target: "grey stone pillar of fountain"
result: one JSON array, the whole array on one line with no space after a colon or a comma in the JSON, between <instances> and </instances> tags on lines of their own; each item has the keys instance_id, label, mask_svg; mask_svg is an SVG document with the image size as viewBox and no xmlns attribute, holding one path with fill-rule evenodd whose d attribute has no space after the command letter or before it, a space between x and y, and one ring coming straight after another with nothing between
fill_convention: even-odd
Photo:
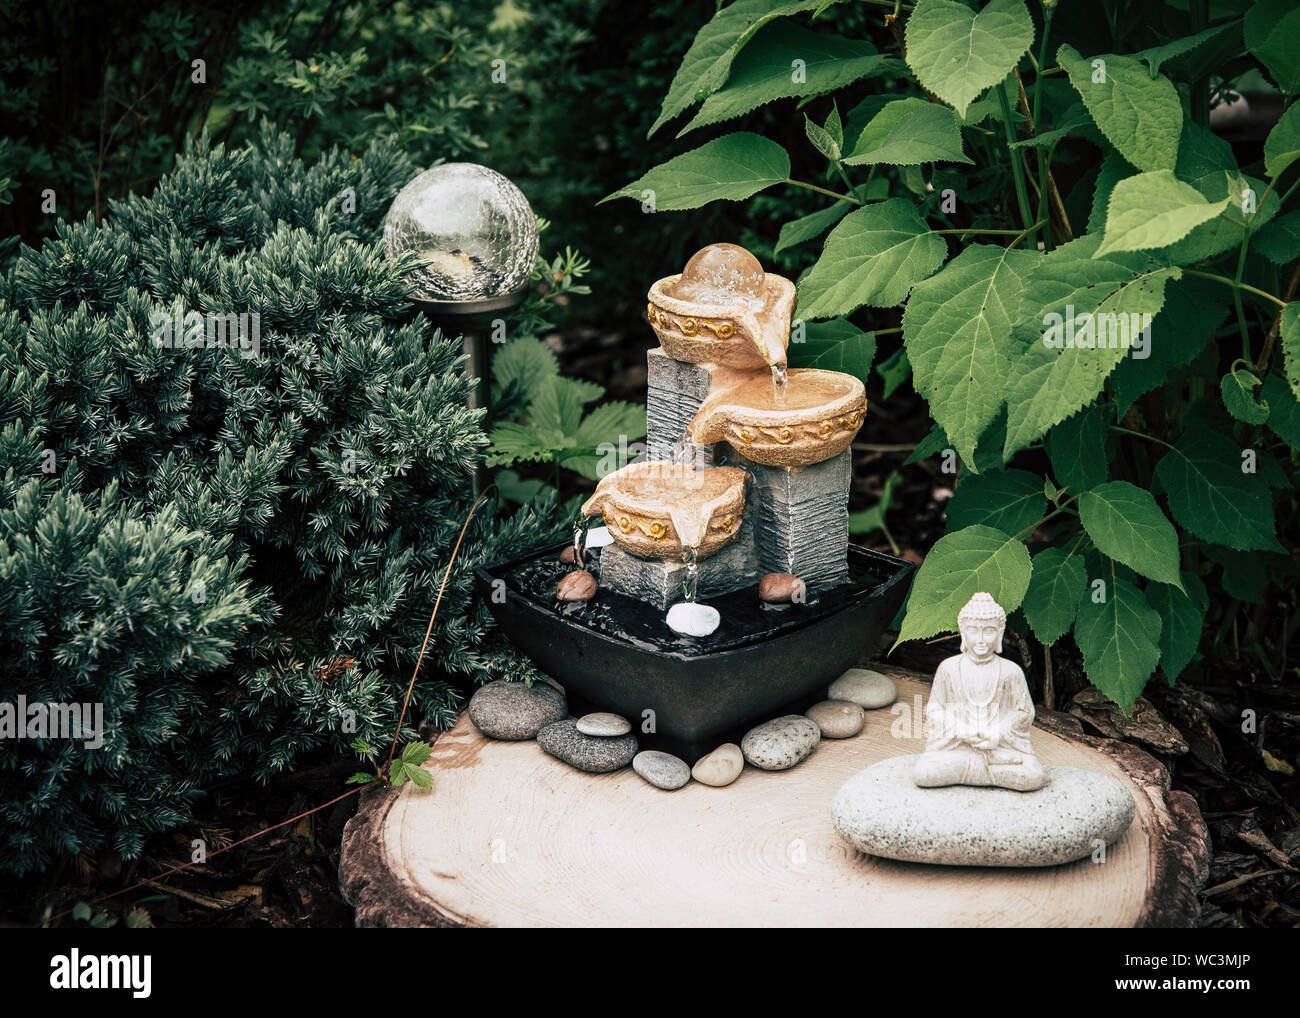
<instances>
[{"instance_id":1,"label":"grey stone pillar of fountain","mask_svg":"<svg viewBox=\"0 0 1300 1018\"><path fill-rule=\"evenodd\" d=\"M698 596L702 599L750 586L767 572L790 572L800 577L813 590L847 580L848 504L851 480L851 453L847 450L826 461L793 470L756 464L743 458L725 442L702 447L696 461L700 465L730 465L745 468L751 477L741 530L735 541L699 564ZM647 457L655 460L668 457L707 395L711 376L705 366L675 360L656 347L647 355ZM682 563L641 559L612 545L601 551L601 585L663 609L680 600L685 567Z\"/></svg>"}]
</instances>

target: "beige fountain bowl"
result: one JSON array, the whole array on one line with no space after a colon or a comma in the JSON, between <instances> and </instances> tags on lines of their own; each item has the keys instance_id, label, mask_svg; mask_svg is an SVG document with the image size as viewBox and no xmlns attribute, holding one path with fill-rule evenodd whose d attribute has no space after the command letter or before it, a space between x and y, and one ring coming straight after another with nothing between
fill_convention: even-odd
<instances>
[{"instance_id":1,"label":"beige fountain bowl","mask_svg":"<svg viewBox=\"0 0 1300 1018\"><path fill-rule=\"evenodd\" d=\"M673 359L693 363L713 363L737 368L752 369L785 363L790 325L797 297L794 284L784 277L770 273L764 274L764 293L747 303L716 304L683 299L675 294L683 277L680 273L659 280L651 286L648 297L647 317L664 351Z\"/></svg>"},{"instance_id":2,"label":"beige fountain bowl","mask_svg":"<svg viewBox=\"0 0 1300 1018\"><path fill-rule=\"evenodd\" d=\"M710 556L734 539L739 531L745 503L746 471L735 467L714 467L699 469L663 461L637 461L604 478L582 508L584 516L601 514L616 544L630 553L649 559L681 559L684 546L696 545L699 560Z\"/></svg>"},{"instance_id":3,"label":"beige fountain bowl","mask_svg":"<svg viewBox=\"0 0 1300 1018\"><path fill-rule=\"evenodd\" d=\"M840 372L818 369L793 369L788 372L788 383L783 397L779 397L768 372L743 375L733 373L730 378L715 378L715 385L687 430L692 442L702 445L726 440L742 457L760 464L790 468L826 461L848 448L863 423L866 411L865 387L857 377Z\"/></svg>"}]
</instances>

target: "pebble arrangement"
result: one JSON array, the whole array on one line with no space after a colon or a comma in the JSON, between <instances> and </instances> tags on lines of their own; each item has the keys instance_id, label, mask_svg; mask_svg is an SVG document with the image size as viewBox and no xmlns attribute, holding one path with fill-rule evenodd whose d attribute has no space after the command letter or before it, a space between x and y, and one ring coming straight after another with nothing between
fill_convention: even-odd
<instances>
[{"instance_id":1,"label":"pebble arrangement","mask_svg":"<svg viewBox=\"0 0 1300 1018\"><path fill-rule=\"evenodd\" d=\"M754 726L737 745L729 742L700 758L693 767L675 755L655 750L641 750L629 720L611 712L595 712L576 719L569 716L567 698L558 688L540 682L532 686L500 680L486 684L475 692L468 705L469 718L482 734L490 738L514 741L535 739L542 751L581 771L595 774L612 773L630 765L635 773L655 788L673 792L693 780L706 786L725 787L738 779L746 764L761 770L776 771L792 768L811 755L822 738L845 739L861 733L866 723L866 712L888 706L897 699L897 690L890 678L871 670L854 668L830 685L827 699L813 706L803 715L788 715Z\"/></svg>"}]
</instances>

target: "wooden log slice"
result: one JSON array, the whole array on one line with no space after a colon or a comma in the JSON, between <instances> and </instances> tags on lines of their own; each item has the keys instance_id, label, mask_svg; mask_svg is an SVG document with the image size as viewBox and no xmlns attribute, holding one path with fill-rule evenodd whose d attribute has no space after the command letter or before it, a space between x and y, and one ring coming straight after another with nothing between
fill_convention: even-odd
<instances>
[{"instance_id":1,"label":"wooden log slice","mask_svg":"<svg viewBox=\"0 0 1300 1018\"><path fill-rule=\"evenodd\" d=\"M480 735L465 715L437 741L427 765L435 787L369 790L344 835L340 882L361 926L1047 926L1190 926L1198 912L1197 893L1208 873L1209 845L1204 823L1191 797L1169 790L1168 772L1154 758L1126 743L1085 736L1074 719L1044 711L1032 735L1043 763L1093 768L1121 778L1136 797L1137 818L1101 864L1089 860L1043 869L944 867L885 860L856 853L832 831L829 803L842 782L873 762L921 751L921 710L930 689L925 677L876 663L900 685L894 706L870 712L863 733L847 740L822 740L812 756L790 771L765 772L747 766L734 784L716 789L693 782L677 792L663 792L628 770L587 776L548 756L533 742L495 742Z\"/></svg>"}]
</instances>

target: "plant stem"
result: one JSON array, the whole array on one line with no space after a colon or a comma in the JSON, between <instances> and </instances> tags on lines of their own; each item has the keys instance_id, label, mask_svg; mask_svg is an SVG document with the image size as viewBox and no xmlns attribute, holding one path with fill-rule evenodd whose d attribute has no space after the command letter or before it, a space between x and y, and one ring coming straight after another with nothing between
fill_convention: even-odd
<instances>
[{"instance_id":1,"label":"plant stem","mask_svg":"<svg viewBox=\"0 0 1300 1018\"><path fill-rule=\"evenodd\" d=\"M1242 341L1242 356L1247 362L1251 361L1249 332L1245 317L1241 294L1241 288L1244 276L1250 235L1248 231L1243 238L1240 249L1233 285L1234 289L1233 298L1238 325Z\"/></svg>"},{"instance_id":2,"label":"plant stem","mask_svg":"<svg viewBox=\"0 0 1300 1018\"><path fill-rule=\"evenodd\" d=\"M1029 231L1034 220L1030 212L1023 167L1016 150L1011 147L1016 137L1005 81L996 88L1002 112L1009 157L1011 161L1015 187L1022 225Z\"/></svg>"},{"instance_id":3,"label":"plant stem","mask_svg":"<svg viewBox=\"0 0 1300 1018\"><path fill-rule=\"evenodd\" d=\"M856 205L864 204L857 198L852 196L840 194L831 190L809 183L795 180L787 178L786 183L794 186L804 188L840 200L848 201Z\"/></svg>"},{"instance_id":4,"label":"plant stem","mask_svg":"<svg viewBox=\"0 0 1300 1018\"><path fill-rule=\"evenodd\" d=\"M1071 496L1069 499L1057 506L1057 508L1048 513L1038 521L1015 535L1014 539L1018 540L1027 535L1032 533L1053 517L1066 510L1076 500L1078 496Z\"/></svg>"},{"instance_id":5,"label":"plant stem","mask_svg":"<svg viewBox=\"0 0 1300 1018\"><path fill-rule=\"evenodd\" d=\"M1044 21L1036 69L1032 110L1032 130L1036 133L1041 123L1040 117L1043 70L1046 65L1049 33L1056 5L1049 6L1044 5L1043 15ZM1039 198L1038 218L1043 218L1044 212L1049 209L1048 182L1050 163L1050 152L1045 152L1040 148L1038 152L1039 174ZM1044 250L1051 250L1051 229L1049 224L1043 231Z\"/></svg>"},{"instance_id":6,"label":"plant stem","mask_svg":"<svg viewBox=\"0 0 1300 1018\"><path fill-rule=\"evenodd\" d=\"M1158 437L1117 425L1109 425L1110 429L1118 432L1152 441L1171 449L1175 448L1172 444Z\"/></svg>"},{"instance_id":7,"label":"plant stem","mask_svg":"<svg viewBox=\"0 0 1300 1018\"><path fill-rule=\"evenodd\" d=\"M1280 307L1285 307L1286 302L1271 294L1257 288L1221 275L1187 268L1182 270L1185 274L1215 281L1242 291L1247 292L1268 300Z\"/></svg>"}]
</instances>

